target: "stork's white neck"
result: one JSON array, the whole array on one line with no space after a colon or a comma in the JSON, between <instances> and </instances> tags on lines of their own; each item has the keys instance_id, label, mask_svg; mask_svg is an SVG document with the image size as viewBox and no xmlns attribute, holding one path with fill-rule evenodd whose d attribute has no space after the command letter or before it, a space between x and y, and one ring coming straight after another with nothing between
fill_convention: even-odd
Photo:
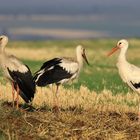
<instances>
[{"instance_id":1,"label":"stork's white neck","mask_svg":"<svg viewBox=\"0 0 140 140\"><path fill-rule=\"evenodd\" d=\"M122 48L120 51L120 53L118 59L119 62L124 61L126 61L126 56L127 48Z\"/></svg>"},{"instance_id":2,"label":"stork's white neck","mask_svg":"<svg viewBox=\"0 0 140 140\"><path fill-rule=\"evenodd\" d=\"M5 52L5 46L7 45L8 41L8 37L3 35L4 36L0 36L1 39L0 44L0 52L3 53Z\"/></svg>"},{"instance_id":3,"label":"stork's white neck","mask_svg":"<svg viewBox=\"0 0 140 140\"><path fill-rule=\"evenodd\" d=\"M83 58L81 52L77 51L76 50L77 61L81 70L82 67L83 65Z\"/></svg>"},{"instance_id":4,"label":"stork's white neck","mask_svg":"<svg viewBox=\"0 0 140 140\"><path fill-rule=\"evenodd\" d=\"M5 51L5 47L6 45L5 44L1 44L0 47L0 53L4 53Z\"/></svg>"}]
</instances>

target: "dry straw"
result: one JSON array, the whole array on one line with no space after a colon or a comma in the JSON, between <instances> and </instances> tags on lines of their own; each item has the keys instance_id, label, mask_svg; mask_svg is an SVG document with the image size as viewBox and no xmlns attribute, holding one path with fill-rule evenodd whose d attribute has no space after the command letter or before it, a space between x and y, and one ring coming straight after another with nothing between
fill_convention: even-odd
<instances>
[{"instance_id":1,"label":"dry straw","mask_svg":"<svg viewBox=\"0 0 140 140\"><path fill-rule=\"evenodd\" d=\"M71 89L66 89L62 86L61 86L59 91L58 98L59 106L64 109L73 108L80 108L84 110L88 110L92 109L100 111L118 111L124 112L122 111L129 112L137 112L138 100L139 98L137 94L128 93L124 95L122 92L122 94L120 93L117 95L112 95L112 92L107 90L103 90L101 93L97 93L94 91L90 91L87 87L81 86L79 90ZM47 106L51 109L54 105L54 100L55 96L54 93L55 89L55 85L52 87L45 87L43 88L37 87L37 91L32 105L37 108L41 108ZM0 85L0 100L11 102L12 100L11 86L8 82L6 85ZM20 97L20 103L24 103L22 99Z\"/></svg>"}]
</instances>

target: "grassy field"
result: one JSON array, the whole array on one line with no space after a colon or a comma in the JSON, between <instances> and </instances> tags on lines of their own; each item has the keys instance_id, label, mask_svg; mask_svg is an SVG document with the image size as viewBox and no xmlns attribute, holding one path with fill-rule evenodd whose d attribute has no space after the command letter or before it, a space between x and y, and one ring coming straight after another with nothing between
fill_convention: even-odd
<instances>
[{"instance_id":1,"label":"grassy field","mask_svg":"<svg viewBox=\"0 0 140 140\"><path fill-rule=\"evenodd\" d=\"M52 90L48 87L42 88L37 87L37 92L33 104L34 109L24 110L25 106L22 100L20 100L21 104L20 110L15 111L12 107L11 104L12 97L10 84L2 77L0 77L1 84L0 87L0 126L0 139L4 140L7 139L43 139L86 139L111 140L140 139L140 124L137 119L138 103L139 98L137 94L132 92L120 79L116 66L118 53L117 53L110 57L105 56L111 48L115 46L118 40L114 39L103 39L101 40L93 40L59 41L46 41L10 42L7 47L7 52L20 58L24 63L28 65L33 73L39 69L43 62L52 58L62 56L68 56L75 57L75 47L80 44L85 47L90 66L85 64L78 80L74 81L74 83L65 85L61 87L58 99L60 108L60 112L54 112L53 107L53 93L55 86ZM127 55L128 61L140 67L140 39L129 39L130 45Z\"/></svg>"}]
</instances>

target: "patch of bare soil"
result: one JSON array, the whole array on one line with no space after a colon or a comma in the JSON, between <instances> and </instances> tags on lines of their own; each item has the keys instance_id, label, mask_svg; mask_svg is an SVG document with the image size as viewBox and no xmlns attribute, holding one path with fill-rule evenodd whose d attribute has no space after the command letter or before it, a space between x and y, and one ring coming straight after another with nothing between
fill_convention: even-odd
<instances>
[{"instance_id":1,"label":"patch of bare soil","mask_svg":"<svg viewBox=\"0 0 140 140\"><path fill-rule=\"evenodd\" d=\"M107 140L109 139L114 140L131 140L140 139L140 122L138 121L137 114L130 112L103 111L91 110L86 111L79 109L71 109L67 110L59 109L59 111L49 110L45 109L41 110L35 109L27 110L21 106L19 110L13 109L9 103L3 103L0 108L0 139L13 139L28 140L35 139L33 140L55 139L59 140L66 139L81 139L86 140L84 139Z\"/></svg>"}]
</instances>

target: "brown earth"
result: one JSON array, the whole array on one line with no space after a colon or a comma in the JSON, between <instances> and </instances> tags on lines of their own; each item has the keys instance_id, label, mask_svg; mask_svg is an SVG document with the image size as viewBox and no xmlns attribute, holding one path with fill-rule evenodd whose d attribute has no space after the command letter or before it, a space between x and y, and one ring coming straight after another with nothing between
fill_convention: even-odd
<instances>
[{"instance_id":1,"label":"brown earth","mask_svg":"<svg viewBox=\"0 0 140 140\"><path fill-rule=\"evenodd\" d=\"M30 140L32 139L37 140L53 139L57 140L68 139L76 139L83 140L87 139L96 140L131 140L140 139L140 123L138 120L136 113L128 112L103 111L99 111L94 109L90 110L84 110L76 108L62 109L58 111L51 109L41 109L29 108L28 110L23 109L23 106L20 106L20 109L18 110L13 109L11 103L5 102L1 104L0 111L0 138L3 139Z\"/></svg>"}]
</instances>

